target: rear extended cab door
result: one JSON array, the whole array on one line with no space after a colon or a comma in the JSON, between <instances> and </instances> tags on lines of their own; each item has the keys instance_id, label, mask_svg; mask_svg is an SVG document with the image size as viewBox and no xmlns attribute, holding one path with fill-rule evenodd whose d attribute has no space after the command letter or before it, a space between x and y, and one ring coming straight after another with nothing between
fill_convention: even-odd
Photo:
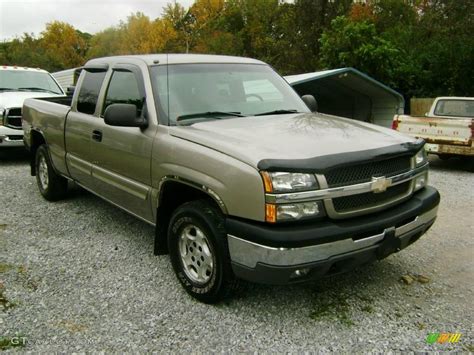
<instances>
[{"instance_id":1,"label":"rear extended cab door","mask_svg":"<svg viewBox=\"0 0 474 355\"><path fill-rule=\"evenodd\" d=\"M78 81L78 90L75 92L71 108L66 120L65 136L66 156L66 162L69 173L71 177L85 187L90 189L93 188L92 169L92 165L95 160L93 152L91 150L91 141L93 132L92 128L92 124L94 120L98 119L99 115L97 102L107 74L109 65L105 64L89 65L85 67Z\"/></svg>"}]
</instances>

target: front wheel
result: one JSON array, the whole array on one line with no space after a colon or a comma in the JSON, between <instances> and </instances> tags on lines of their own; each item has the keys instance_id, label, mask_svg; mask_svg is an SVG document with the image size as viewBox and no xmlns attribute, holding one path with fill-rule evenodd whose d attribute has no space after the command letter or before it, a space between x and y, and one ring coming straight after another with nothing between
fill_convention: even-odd
<instances>
[{"instance_id":1,"label":"front wheel","mask_svg":"<svg viewBox=\"0 0 474 355\"><path fill-rule=\"evenodd\" d=\"M64 198L67 192L67 180L55 172L50 159L46 145L42 145L37 149L35 158L36 178L38 187L41 194L46 200L52 201L56 201Z\"/></svg>"},{"instance_id":2,"label":"front wheel","mask_svg":"<svg viewBox=\"0 0 474 355\"><path fill-rule=\"evenodd\" d=\"M235 279L231 269L227 241L227 237L224 227L224 218L221 212L208 201L201 200L186 203L181 206L173 213L168 232L168 247L173 268L181 284L190 295L202 302L209 303L218 302L228 295L230 291L236 287L239 281Z\"/></svg>"}]
</instances>

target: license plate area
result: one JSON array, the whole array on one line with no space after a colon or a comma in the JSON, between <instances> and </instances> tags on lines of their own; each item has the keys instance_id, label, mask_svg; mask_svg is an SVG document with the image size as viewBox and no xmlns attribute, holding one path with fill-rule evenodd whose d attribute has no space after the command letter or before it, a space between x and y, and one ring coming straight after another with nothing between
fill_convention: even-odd
<instances>
[{"instance_id":1,"label":"license plate area","mask_svg":"<svg viewBox=\"0 0 474 355\"><path fill-rule=\"evenodd\" d=\"M426 143L424 147L427 152L438 152L439 150L439 145L435 144Z\"/></svg>"}]
</instances>

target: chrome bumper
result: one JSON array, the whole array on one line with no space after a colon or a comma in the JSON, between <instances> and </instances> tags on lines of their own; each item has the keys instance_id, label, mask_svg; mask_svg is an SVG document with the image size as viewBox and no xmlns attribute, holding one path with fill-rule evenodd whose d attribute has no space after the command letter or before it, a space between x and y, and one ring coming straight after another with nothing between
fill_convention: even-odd
<instances>
[{"instance_id":1,"label":"chrome bumper","mask_svg":"<svg viewBox=\"0 0 474 355\"><path fill-rule=\"evenodd\" d=\"M291 266L320 261L339 255L369 247L383 240L388 230L387 228L382 233L370 236L362 239L354 240L349 236L345 239L327 243L297 248L280 248L270 247L251 242L228 234L228 242L230 255L232 262L250 268L255 268L259 263L276 266ZM418 216L410 222L404 225L395 228L395 236L403 241L404 238L409 238L436 219L438 207L436 207Z\"/></svg>"},{"instance_id":2,"label":"chrome bumper","mask_svg":"<svg viewBox=\"0 0 474 355\"><path fill-rule=\"evenodd\" d=\"M4 135L0 135L0 147L22 147L24 146L24 142L23 139L10 139L8 136Z\"/></svg>"}]
</instances>

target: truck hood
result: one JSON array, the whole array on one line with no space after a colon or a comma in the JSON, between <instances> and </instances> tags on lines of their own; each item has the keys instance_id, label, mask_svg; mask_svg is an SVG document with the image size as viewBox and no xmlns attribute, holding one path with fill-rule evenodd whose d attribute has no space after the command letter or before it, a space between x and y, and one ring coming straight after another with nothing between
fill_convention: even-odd
<instances>
[{"instance_id":1,"label":"truck hood","mask_svg":"<svg viewBox=\"0 0 474 355\"><path fill-rule=\"evenodd\" d=\"M302 161L315 158L349 153L371 151L368 158L372 157L384 148L414 143L416 139L399 133L393 130L363 122L340 117L323 114L305 113L301 114L293 114L245 117L208 121L187 126L176 126L170 127L170 134L177 137L205 146L240 160L258 169L260 161L267 160L289 161L294 160Z\"/></svg>"},{"instance_id":2,"label":"truck hood","mask_svg":"<svg viewBox=\"0 0 474 355\"><path fill-rule=\"evenodd\" d=\"M51 93L41 92L35 92L13 91L7 91L5 92L0 92L0 108L5 108L22 107L25 99L30 98L56 97L65 95L59 95Z\"/></svg>"}]
</instances>

